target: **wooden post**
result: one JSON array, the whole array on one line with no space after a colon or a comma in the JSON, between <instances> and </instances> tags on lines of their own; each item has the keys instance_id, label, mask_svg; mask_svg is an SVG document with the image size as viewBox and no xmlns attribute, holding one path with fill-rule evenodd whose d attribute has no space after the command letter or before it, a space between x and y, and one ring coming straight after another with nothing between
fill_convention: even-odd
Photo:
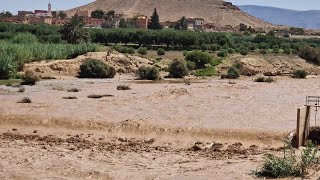
<instances>
[{"instance_id":1,"label":"wooden post","mask_svg":"<svg viewBox=\"0 0 320 180\"><path fill-rule=\"evenodd\" d=\"M296 137L296 148L298 148L301 146L305 145L307 139L309 135L310 123L310 106L305 106L307 107L298 108L297 113L297 120Z\"/></svg>"}]
</instances>

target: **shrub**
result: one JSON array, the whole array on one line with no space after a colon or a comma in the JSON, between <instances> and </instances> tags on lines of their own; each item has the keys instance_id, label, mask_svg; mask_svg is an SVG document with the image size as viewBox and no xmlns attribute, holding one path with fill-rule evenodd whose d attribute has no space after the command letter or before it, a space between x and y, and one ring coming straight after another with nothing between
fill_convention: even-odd
<instances>
[{"instance_id":1,"label":"shrub","mask_svg":"<svg viewBox=\"0 0 320 180\"><path fill-rule=\"evenodd\" d=\"M196 69L196 63L192 61L186 61L186 65L189 70L193 70Z\"/></svg>"},{"instance_id":2,"label":"shrub","mask_svg":"<svg viewBox=\"0 0 320 180\"><path fill-rule=\"evenodd\" d=\"M18 92L22 93L25 92L25 88L24 87L20 87L18 91Z\"/></svg>"},{"instance_id":3,"label":"shrub","mask_svg":"<svg viewBox=\"0 0 320 180\"><path fill-rule=\"evenodd\" d=\"M32 103L32 100L28 97L25 97L21 100L17 102L19 103Z\"/></svg>"},{"instance_id":4,"label":"shrub","mask_svg":"<svg viewBox=\"0 0 320 180\"><path fill-rule=\"evenodd\" d=\"M204 44L203 43L200 47L202 51L205 51L209 50L210 47L208 45Z\"/></svg>"},{"instance_id":5,"label":"shrub","mask_svg":"<svg viewBox=\"0 0 320 180\"><path fill-rule=\"evenodd\" d=\"M293 74L292 77L295 78L301 78L299 79L307 78L305 77L309 74L304 70L295 70L294 72L293 70Z\"/></svg>"},{"instance_id":6,"label":"shrub","mask_svg":"<svg viewBox=\"0 0 320 180\"><path fill-rule=\"evenodd\" d=\"M139 79L146 80L156 80L160 78L159 71L156 67L143 66L138 69L138 75Z\"/></svg>"},{"instance_id":7,"label":"shrub","mask_svg":"<svg viewBox=\"0 0 320 180\"><path fill-rule=\"evenodd\" d=\"M127 48L127 53L130 54L135 54L135 49L131 47L129 48Z\"/></svg>"},{"instance_id":8,"label":"shrub","mask_svg":"<svg viewBox=\"0 0 320 180\"><path fill-rule=\"evenodd\" d=\"M142 55L146 55L147 53L147 48L141 47L139 48L138 48L137 52Z\"/></svg>"},{"instance_id":9,"label":"shrub","mask_svg":"<svg viewBox=\"0 0 320 180\"><path fill-rule=\"evenodd\" d=\"M317 51L317 49L310 46L305 46L299 49L299 55L301 58L306 60L317 64L320 65L320 54L318 49Z\"/></svg>"},{"instance_id":10,"label":"shrub","mask_svg":"<svg viewBox=\"0 0 320 180\"><path fill-rule=\"evenodd\" d=\"M80 65L80 69L79 76L81 78L112 78L114 77L116 73L114 68L98 60L93 59L89 59Z\"/></svg>"},{"instance_id":11,"label":"shrub","mask_svg":"<svg viewBox=\"0 0 320 180\"><path fill-rule=\"evenodd\" d=\"M118 85L117 88L117 90L131 90L130 86L126 85Z\"/></svg>"},{"instance_id":12,"label":"shrub","mask_svg":"<svg viewBox=\"0 0 320 180\"><path fill-rule=\"evenodd\" d=\"M273 53L274 53L278 54L280 51L279 47L280 46L277 45L273 46Z\"/></svg>"},{"instance_id":13,"label":"shrub","mask_svg":"<svg viewBox=\"0 0 320 180\"><path fill-rule=\"evenodd\" d=\"M189 51L183 51L183 56L186 56L188 52Z\"/></svg>"},{"instance_id":14,"label":"shrub","mask_svg":"<svg viewBox=\"0 0 320 180\"><path fill-rule=\"evenodd\" d=\"M267 54L267 50L265 49L260 49L260 54Z\"/></svg>"},{"instance_id":15,"label":"shrub","mask_svg":"<svg viewBox=\"0 0 320 180\"><path fill-rule=\"evenodd\" d=\"M221 78L224 79L224 78L231 79L236 79L240 77L240 70L237 68L233 66L229 68L226 75L222 75Z\"/></svg>"},{"instance_id":16,"label":"shrub","mask_svg":"<svg viewBox=\"0 0 320 180\"><path fill-rule=\"evenodd\" d=\"M274 156L274 155L269 154L265 156L264 163L260 171L256 172L256 175L259 176L274 178L281 178L291 176L297 176L299 173L295 167L295 158L282 158Z\"/></svg>"},{"instance_id":17,"label":"shrub","mask_svg":"<svg viewBox=\"0 0 320 180\"><path fill-rule=\"evenodd\" d=\"M186 61L190 61L195 62L196 68L199 69L204 68L206 63L207 64L210 63L212 60L212 58L210 54L206 52L197 51L193 51L189 53L188 52L185 58Z\"/></svg>"},{"instance_id":18,"label":"shrub","mask_svg":"<svg viewBox=\"0 0 320 180\"><path fill-rule=\"evenodd\" d=\"M260 76L262 77L258 77L253 81L256 82L265 82L269 83L274 82L274 79L270 77L266 78L267 77L264 77Z\"/></svg>"},{"instance_id":19,"label":"shrub","mask_svg":"<svg viewBox=\"0 0 320 180\"><path fill-rule=\"evenodd\" d=\"M160 48L157 50L157 54L160 55L165 55L166 51L164 50L166 49Z\"/></svg>"},{"instance_id":20,"label":"shrub","mask_svg":"<svg viewBox=\"0 0 320 180\"><path fill-rule=\"evenodd\" d=\"M292 50L289 48L285 48L284 51L284 53L288 54L292 54L291 53Z\"/></svg>"},{"instance_id":21,"label":"shrub","mask_svg":"<svg viewBox=\"0 0 320 180\"><path fill-rule=\"evenodd\" d=\"M198 76L212 76L216 75L216 72L215 67L208 67L205 69L200 69L195 72L195 75Z\"/></svg>"},{"instance_id":22,"label":"shrub","mask_svg":"<svg viewBox=\"0 0 320 180\"><path fill-rule=\"evenodd\" d=\"M240 54L246 56L248 54L248 50L246 49L241 49L240 52Z\"/></svg>"},{"instance_id":23,"label":"shrub","mask_svg":"<svg viewBox=\"0 0 320 180\"><path fill-rule=\"evenodd\" d=\"M282 158L269 154L265 155L264 162L262 168L258 171L255 172L256 176L262 177L275 178L280 178L300 176L304 177L308 172L308 168L309 170L313 165L317 163L319 159L316 157L318 150L316 146L311 143L309 143L306 147L306 148L302 150L300 158L297 158L295 154L294 150L290 144L285 147L283 152L284 156Z\"/></svg>"},{"instance_id":24,"label":"shrub","mask_svg":"<svg viewBox=\"0 0 320 180\"><path fill-rule=\"evenodd\" d=\"M219 51L217 54L218 57L226 57L227 56L227 52L225 51Z\"/></svg>"},{"instance_id":25,"label":"shrub","mask_svg":"<svg viewBox=\"0 0 320 180\"><path fill-rule=\"evenodd\" d=\"M8 55L1 55L1 50L0 53L0 79L8 79L15 76L17 68L17 64L14 61L12 56Z\"/></svg>"},{"instance_id":26,"label":"shrub","mask_svg":"<svg viewBox=\"0 0 320 180\"><path fill-rule=\"evenodd\" d=\"M235 53L235 49L231 48L229 48L228 51L229 54L231 54Z\"/></svg>"},{"instance_id":27,"label":"shrub","mask_svg":"<svg viewBox=\"0 0 320 180\"><path fill-rule=\"evenodd\" d=\"M16 35L15 35L11 41L12 43L23 44L28 44L37 43L38 41L37 37L35 35L28 33L20 33Z\"/></svg>"},{"instance_id":28,"label":"shrub","mask_svg":"<svg viewBox=\"0 0 320 180\"><path fill-rule=\"evenodd\" d=\"M186 64L187 63L183 60L179 59L174 59L170 65L169 68L169 76L173 78L182 78L188 75L188 70Z\"/></svg>"},{"instance_id":29,"label":"shrub","mask_svg":"<svg viewBox=\"0 0 320 180\"><path fill-rule=\"evenodd\" d=\"M22 77L22 83L20 84L25 85L35 85L37 81L41 80L40 79L38 75L37 77L36 73L35 75L33 71L26 71L24 75Z\"/></svg>"}]
</instances>

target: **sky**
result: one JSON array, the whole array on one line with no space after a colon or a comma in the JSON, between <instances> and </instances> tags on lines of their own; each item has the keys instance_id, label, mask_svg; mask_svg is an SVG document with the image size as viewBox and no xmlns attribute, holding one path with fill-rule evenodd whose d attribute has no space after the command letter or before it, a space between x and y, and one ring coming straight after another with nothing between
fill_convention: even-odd
<instances>
[{"instance_id":1,"label":"sky","mask_svg":"<svg viewBox=\"0 0 320 180\"><path fill-rule=\"evenodd\" d=\"M43 9L47 9L47 5L49 1L51 2L53 10L63 10L70 9L74 7L86 4L90 2L95 1L93 0L0 0L0 11L6 10L16 14L18 10L26 10ZM238 5L260 5L277 7L298 10L307 10L320 9L320 0L226 0Z\"/></svg>"}]
</instances>

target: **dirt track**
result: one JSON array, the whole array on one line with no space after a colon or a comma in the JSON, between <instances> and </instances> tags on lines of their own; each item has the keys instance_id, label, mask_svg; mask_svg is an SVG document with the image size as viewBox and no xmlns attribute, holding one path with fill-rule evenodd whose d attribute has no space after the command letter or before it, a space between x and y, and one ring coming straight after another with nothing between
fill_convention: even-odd
<instances>
[{"instance_id":1,"label":"dirt track","mask_svg":"<svg viewBox=\"0 0 320 180\"><path fill-rule=\"evenodd\" d=\"M184 83L150 83L128 80L128 77L121 76L111 80L85 80L71 79L42 81L35 86L27 86L25 93L17 93L18 88L0 86L1 113L0 134L0 178L9 179L109 179L177 179L210 179L214 177L220 179L252 179L250 172L259 166L264 153L281 146L284 135L295 128L296 109L304 104L305 95L316 95L319 90L318 78L311 78L304 80L298 80L282 77L274 83L269 84L252 82L250 78L241 79L231 83L227 80L212 79L193 82L189 86ZM199 142L217 143L207 150L190 149ZM128 84L133 89L129 91L117 91L116 86L120 84ZM98 99L91 99L86 96L93 94L106 94L114 96ZM30 104L20 104L16 102L24 97L29 97L34 101ZM72 88L79 88L81 92L66 92ZM69 96L75 96L79 99L62 99ZM240 141L243 145L235 144Z\"/></svg>"}]
</instances>

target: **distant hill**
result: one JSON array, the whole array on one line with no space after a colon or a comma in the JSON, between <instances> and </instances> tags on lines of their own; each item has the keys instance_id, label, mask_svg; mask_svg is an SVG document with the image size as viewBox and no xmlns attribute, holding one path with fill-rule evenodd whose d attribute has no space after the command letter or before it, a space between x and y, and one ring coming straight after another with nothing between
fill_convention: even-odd
<instances>
[{"instance_id":1,"label":"distant hill","mask_svg":"<svg viewBox=\"0 0 320 180\"><path fill-rule=\"evenodd\" d=\"M273 25L264 21L247 14L241 11L238 7L226 2L222 0L156 0L156 5L153 4L154 0L97 0L93 2L86 5L74 8L67 11L68 16L73 16L77 10L87 10L90 12L95 10L100 9L105 11L114 10L119 13L123 13L128 16L131 16L137 14L141 14L151 16L153 12L154 7L156 6L161 21L176 21L182 17L182 16L202 18L205 19L205 23L215 23L217 27L222 26L230 25L234 27L239 26L241 22L253 27L259 27L264 28L273 27Z\"/></svg>"},{"instance_id":2,"label":"distant hill","mask_svg":"<svg viewBox=\"0 0 320 180\"><path fill-rule=\"evenodd\" d=\"M320 10L299 11L295 10L277 8L273 7L260 6L250 5L244 5L242 6L238 6L241 10L251 15L261 19L268 22L279 25L283 25L311 29L320 29Z\"/></svg>"}]
</instances>

